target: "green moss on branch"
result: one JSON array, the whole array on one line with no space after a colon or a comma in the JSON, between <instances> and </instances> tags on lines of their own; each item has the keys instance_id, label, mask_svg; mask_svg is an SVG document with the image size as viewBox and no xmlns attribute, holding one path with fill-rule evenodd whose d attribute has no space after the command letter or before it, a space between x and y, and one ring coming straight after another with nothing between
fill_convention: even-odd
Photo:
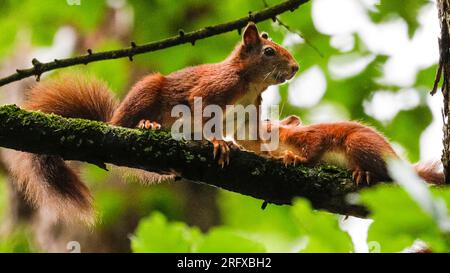
<instances>
[{"instance_id":1,"label":"green moss on branch","mask_svg":"<svg viewBox=\"0 0 450 273\"><path fill-rule=\"evenodd\" d=\"M230 165L222 169L212 157L212 146L208 143L181 141L173 140L168 132L133 129L111 126L103 123L88 120L64 118L60 116L22 110L13 104L0 107L0 146L28 152L58 155L67 160L77 160L100 165L107 163L152 171L166 171L173 170L186 179L222 188L278 204L290 204L294 197L304 197L310 200L314 207L345 215L366 216L368 211L363 207L346 203L347 194L358 191L347 171L330 166L319 166L312 168L303 166L285 167L280 162L260 157L252 153L241 151L232 151L230 158Z\"/></svg>"}]
</instances>

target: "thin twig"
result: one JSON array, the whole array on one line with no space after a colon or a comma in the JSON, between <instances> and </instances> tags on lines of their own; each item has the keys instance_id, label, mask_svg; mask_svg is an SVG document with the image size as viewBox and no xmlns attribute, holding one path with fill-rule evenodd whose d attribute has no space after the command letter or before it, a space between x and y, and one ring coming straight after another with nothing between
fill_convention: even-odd
<instances>
[{"instance_id":1,"label":"thin twig","mask_svg":"<svg viewBox=\"0 0 450 273\"><path fill-rule=\"evenodd\" d=\"M284 28L289 32L297 35L298 36L309 46L322 58L324 57L323 53L308 39L299 31L294 30L288 25L282 21L276 16L271 19L275 21L280 25L280 26ZM263 0L263 3L266 8L269 6L266 0Z\"/></svg>"},{"instance_id":2,"label":"thin twig","mask_svg":"<svg viewBox=\"0 0 450 273\"><path fill-rule=\"evenodd\" d=\"M92 50L85 55L71 58L57 60L56 58L53 62L43 63L39 62L37 59L33 59L33 67L26 69L19 69L14 73L4 78L0 79L0 86L32 76L35 76L38 80L42 73L61 68L94 62L104 60L116 59L125 57L131 59L136 55L159 50L187 43L194 45L196 41L202 39L224 33L242 29L249 21L260 22L272 18L279 14L289 11L294 11L301 5L310 0L289 0L284 2L251 14L250 16L245 17L226 23L206 27L202 29L190 32L180 31L178 35L169 38L141 45L132 44L130 48L121 49L109 51L92 53Z\"/></svg>"}]
</instances>

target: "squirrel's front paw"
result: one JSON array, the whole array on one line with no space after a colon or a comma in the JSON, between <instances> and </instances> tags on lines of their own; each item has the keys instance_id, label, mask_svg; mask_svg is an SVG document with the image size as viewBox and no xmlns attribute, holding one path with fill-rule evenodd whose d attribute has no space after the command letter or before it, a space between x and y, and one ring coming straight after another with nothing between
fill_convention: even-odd
<instances>
[{"instance_id":1,"label":"squirrel's front paw","mask_svg":"<svg viewBox=\"0 0 450 273\"><path fill-rule=\"evenodd\" d=\"M214 139L210 141L213 145L213 154L214 160L218 155L219 157L218 163L222 168L226 165L230 165L229 164L230 159L229 158L231 149L232 150L239 150L242 148L231 141L229 141Z\"/></svg>"},{"instance_id":2,"label":"squirrel's front paw","mask_svg":"<svg viewBox=\"0 0 450 273\"><path fill-rule=\"evenodd\" d=\"M157 130L161 129L161 125L160 124L156 122L151 122L150 120L146 120L144 119L139 122L137 127L141 129L144 129Z\"/></svg>"},{"instance_id":3,"label":"squirrel's front paw","mask_svg":"<svg viewBox=\"0 0 450 273\"><path fill-rule=\"evenodd\" d=\"M371 176L370 172L366 171L363 170L358 168L359 169L354 169L352 173L353 180L354 180L357 186L363 181L364 181L368 184L366 185L370 185L372 181L371 180Z\"/></svg>"}]
</instances>

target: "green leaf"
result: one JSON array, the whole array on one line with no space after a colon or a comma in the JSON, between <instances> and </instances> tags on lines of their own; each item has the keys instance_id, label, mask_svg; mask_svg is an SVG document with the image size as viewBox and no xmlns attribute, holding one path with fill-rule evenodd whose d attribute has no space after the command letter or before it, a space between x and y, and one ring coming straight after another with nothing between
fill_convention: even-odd
<instances>
[{"instance_id":1,"label":"green leaf","mask_svg":"<svg viewBox=\"0 0 450 273\"><path fill-rule=\"evenodd\" d=\"M371 212L371 217L374 221L370 227L368 235L368 241L373 241L379 243L381 252L399 252L410 246L417 240L421 240L433 246L433 250L442 250L442 244L441 237L437 224L433 221L432 217L423 211L410 197L403 189L395 185L388 185L384 184L361 192L361 202L368 207Z\"/></svg>"},{"instance_id":2,"label":"green leaf","mask_svg":"<svg viewBox=\"0 0 450 273\"><path fill-rule=\"evenodd\" d=\"M437 69L437 64L429 66L429 67L419 71L416 76L416 81L414 86L418 88L428 90L426 91L431 91L432 88L435 80Z\"/></svg>"},{"instance_id":3,"label":"green leaf","mask_svg":"<svg viewBox=\"0 0 450 273\"><path fill-rule=\"evenodd\" d=\"M284 206L268 205L264 211L261 208L262 201L261 200L226 191L220 191L218 203L221 213L223 223L231 227L247 231L279 231L291 236L297 236L298 232L295 226L295 222L291 216L290 207Z\"/></svg>"},{"instance_id":4,"label":"green leaf","mask_svg":"<svg viewBox=\"0 0 450 273\"><path fill-rule=\"evenodd\" d=\"M291 215L291 207L287 206L279 206L269 204L263 211L261 208L262 201L257 199L223 190L221 190L219 194L218 204L220 209L223 224L235 230L241 231L247 234L251 234L253 239L264 244L268 252L291 252L299 238L300 234Z\"/></svg>"},{"instance_id":5,"label":"green leaf","mask_svg":"<svg viewBox=\"0 0 450 273\"><path fill-rule=\"evenodd\" d=\"M409 37L413 36L419 25L417 20L420 9L430 1L424 0L381 0L377 6L377 11L371 12L370 11L370 15L373 21L378 23L379 22L387 21L393 17L397 16L404 19L408 26L408 31Z\"/></svg>"},{"instance_id":6,"label":"green leaf","mask_svg":"<svg viewBox=\"0 0 450 273\"><path fill-rule=\"evenodd\" d=\"M210 253L260 253L265 252L265 247L260 243L252 240L233 230L229 228L223 227L219 227L217 228L213 228L204 238L197 248L197 252Z\"/></svg>"},{"instance_id":7,"label":"green leaf","mask_svg":"<svg viewBox=\"0 0 450 273\"><path fill-rule=\"evenodd\" d=\"M296 220L298 228L307 239L307 243L306 248L302 249L301 252L338 252L347 253L353 251L353 246L351 238L347 233L340 229L337 215L321 211L313 210L308 201L303 199L296 199L292 209L294 219Z\"/></svg>"},{"instance_id":8,"label":"green leaf","mask_svg":"<svg viewBox=\"0 0 450 273\"><path fill-rule=\"evenodd\" d=\"M419 160L420 154L420 137L422 133L432 121L432 115L428 106L422 105L410 110L400 111L391 122L383 131L391 140L400 143L407 151L407 155L410 161L414 162Z\"/></svg>"},{"instance_id":9,"label":"green leaf","mask_svg":"<svg viewBox=\"0 0 450 273\"><path fill-rule=\"evenodd\" d=\"M200 231L196 228L190 228L185 223L179 222L169 223L163 214L154 211L149 217L142 220L141 221L134 235L131 240L131 245L133 252L161 252L165 253L170 252L172 253L193 252L194 246L201 237Z\"/></svg>"},{"instance_id":10,"label":"green leaf","mask_svg":"<svg viewBox=\"0 0 450 273\"><path fill-rule=\"evenodd\" d=\"M135 234L132 238L132 250L135 252L230 252L265 252L265 248L262 244L250 239L243 234L230 228L224 227L213 228L210 232L204 235L196 227L188 227L185 223L179 222L168 222L165 216L159 212L155 212L149 217L141 220Z\"/></svg>"}]
</instances>

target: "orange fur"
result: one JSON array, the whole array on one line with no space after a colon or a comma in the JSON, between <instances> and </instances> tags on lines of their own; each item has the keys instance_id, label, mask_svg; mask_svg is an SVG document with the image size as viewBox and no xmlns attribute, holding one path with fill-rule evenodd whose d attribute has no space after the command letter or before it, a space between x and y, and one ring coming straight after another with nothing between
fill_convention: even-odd
<instances>
[{"instance_id":1,"label":"orange fur","mask_svg":"<svg viewBox=\"0 0 450 273\"><path fill-rule=\"evenodd\" d=\"M78 75L64 75L56 79L54 79L41 82L31 89L27 96L27 99L23 107L30 110L37 110L48 113L52 113L66 117L90 119L106 122L110 120L116 108L118 103L113 97L106 83L95 79L91 79Z\"/></svg>"},{"instance_id":2,"label":"orange fur","mask_svg":"<svg viewBox=\"0 0 450 273\"><path fill-rule=\"evenodd\" d=\"M440 162L428 162L424 163L418 163L414 165L414 168L418 175L424 179L426 181L433 184L440 185L444 185L445 183L445 179L444 174L442 170L440 170Z\"/></svg>"},{"instance_id":3,"label":"orange fur","mask_svg":"<svg viewBox=\"0 0 450 273\"><path fill-rule=\"evenodd\" d=\"M388 174L387 168L385 160L389 157L398 158L398 156L395 152L387 139L381 134L372 128L357 122L347 122L323 123L308 125L301 125L301 120L293 115L279 122L266 122L266 124L272 131L276 126L279 131L280 145L278 150L270 152L270 156L284 160L288 163L295 163L315 165L321 162L337 165L350 169L352 171L356 181L366 180L367 183L374 181L386 181L391 180ZM438 172L436 164L419 164L415 166L416 172L427 182L435 184L443 184L444 177L442 172ZM255 144L251 148L255 149Z\"/></svg>"},{"instance_id":4,"label":"orange fur","mask_svg":"<svg viewBox=\"0 0 450 273\"><path fill-rule=\"evenodd\" d=\"M155 74L145 77L139 82L135 84L115 113L111 121L112 124L130 127L136 127L141 118L157 122L166 128L170 127L175 120L170 114L173 106L183 104L193 108L194 98L201 97L204 106L214 104L224 108L228 105L239 104L240 99L250 94L250 98L245 98L256 105L260 105L260 94L270 85L276 84L293 77L298 68L298 64L288 51L270 40L261 38L254 24L250 23L244 33L244 41L238 44L228 58L221 62L212 64L204 64L185 68L165 76ZM277 53L273 56L264 56L265 47L272 47ZM246 35L250 35L251 39L245 39ZM254 86L258 90L251 90Z\"/></svg>"}]
</instances>

